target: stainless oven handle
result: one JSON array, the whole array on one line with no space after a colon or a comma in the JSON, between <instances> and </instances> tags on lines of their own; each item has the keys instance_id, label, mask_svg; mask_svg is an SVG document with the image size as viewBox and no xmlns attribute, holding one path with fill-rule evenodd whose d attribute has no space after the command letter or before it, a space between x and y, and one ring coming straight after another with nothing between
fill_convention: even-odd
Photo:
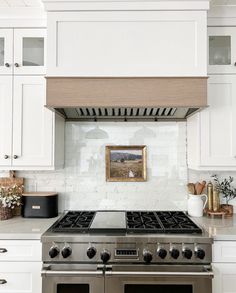
<instances>
[{"instance_id":1,"label":"stainless oven handle","mask_svg":"<svg viewBox=\"0 0 236 293\"><path fill-rule=\"evenodd\" d=\"M112 271L106 271L105 275L106 274L108 276L117 276L115 277L124 276L136 276L140 277L141 276L145 277L156 276L184 276L205 277L209 277L213 278L214 274L213 271L197 272L155 272L157 271L151 272L147 272L141 271L143 272L131 271L118 271L120 272Z\"/></svg>"},{"instance_id":2,"label":"stainless oven handle","mask_svg":"<svg viewBox=\"0 0 236 293\"><path fill-rule=\"evenodd\" d=\"M49 270L45 269L47 270L42 270L41 273L42 276L98 276L103 275L103 271L70 271L59 271Z\"/></svg>"}]
</instances>

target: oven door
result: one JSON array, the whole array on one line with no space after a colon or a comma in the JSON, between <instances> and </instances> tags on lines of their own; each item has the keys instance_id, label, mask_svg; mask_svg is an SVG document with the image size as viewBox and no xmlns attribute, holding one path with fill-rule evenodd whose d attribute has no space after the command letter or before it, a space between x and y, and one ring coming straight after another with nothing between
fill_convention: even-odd
<instances>
[{"instance_id":1,"label":"oven door","mask_svg":"<svg viewBox=\"0 0 236 293\"><path fill-rule=\"evenodd\" d=\"M58 264L52 265L44 266L41 273L42 277L42 293L96 293L104 293L104 275L103 271L99 269L96 265L71 265Z\"/></svg>"},{"instance_id":2,"label":"oven door","mask_svg":"<svg viewBox=\"0 0 236 293\"><path fill-rule=\"evenodd\" d=\"M171 265L167 266L163 265L129 266L116 266L108 267L105 276L105 293L146 293L144 292L155 293L159 292L164 293L212 293L212 283L213 273L210 267L186 265L179 266L177 265Z\"/></svg>"}]
</instances>

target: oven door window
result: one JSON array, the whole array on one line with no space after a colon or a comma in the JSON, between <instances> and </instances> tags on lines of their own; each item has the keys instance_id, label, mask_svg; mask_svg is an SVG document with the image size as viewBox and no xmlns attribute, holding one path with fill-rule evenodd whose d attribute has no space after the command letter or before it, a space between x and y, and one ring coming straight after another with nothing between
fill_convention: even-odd
<instances>
[{"instance_id":1,"label":"oven door window","mask_svg":"<svg viewBox=\"0 0 236 293\"><path fill-rule=\"evenodd\" d=\"M57 287L57 293L69 293L67 292L74 293L90 293L89 288L89 284L58 284Z\"/></svg>"},{"instance_id":2,"label":"oven door window","mask_svg":"<svg viewBox=\"0 0 236 293\"><path fill-rule=\"evenodd\" d=\"M193 293L193 290L192 285L182 285L176 284L168 285L162 284L144 285L140 284L136 285L131 284L127 284L126 283L124 292L127 293L142 293L146 292L151 293L155 293L159 292L164 293Z\"/></svg>"}]
</instances>

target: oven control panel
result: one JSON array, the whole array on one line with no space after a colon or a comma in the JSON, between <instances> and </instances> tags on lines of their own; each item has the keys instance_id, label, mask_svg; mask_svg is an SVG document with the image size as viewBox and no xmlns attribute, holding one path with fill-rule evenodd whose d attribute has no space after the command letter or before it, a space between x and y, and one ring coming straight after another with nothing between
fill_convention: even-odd
<instances>
[{"instance_id":1,"label":"oven control panel","mask_svg":"<svg viewBox=\"0 0 236 293\"><path fill-rule=\"evenodd\" d=\"M161 242L155 243L143 243L141 242L133 243L67 243L63 242L59 243L52 242L43 244L43 261L50 262L69 262L73 261L77 262L98 263L147 263L145 264L154 263L194 263L207 264L212 262L212 249L210 243L180 243L173 242L165 243Z\"/></svg>"}]
</instances>

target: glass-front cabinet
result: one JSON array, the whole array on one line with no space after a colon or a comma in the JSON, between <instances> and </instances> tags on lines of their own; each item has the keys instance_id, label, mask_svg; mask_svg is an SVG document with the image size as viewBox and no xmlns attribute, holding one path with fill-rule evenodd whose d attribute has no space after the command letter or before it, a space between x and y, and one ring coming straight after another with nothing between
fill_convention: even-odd
<instances>
[{"instance_id":1,"label":"glass-front cabinet","mask_svg":"<svg viewBox=\"0 0 236 293\"><path fill-rule=\"evenodd\" d=\"M12 44L13 36L13 30L11 29L0 29L0 74L4 74L4 75L8 74L12 74L13 70L12 64L13 62L13 51L12 53L13 47L13 42Z\"/></svg>"},{"instance_id":2,"label":"glass-front cabinet","mask_svg":"<svg viewBox=\"0 0 236 293\"><path fill-rule=\"evenodd\" d=\"M209 27L208 30L208 74L229 74L236 73L236 27Z\"/></svg>"},{"instance_id":3,"label":"glass-front cabinet","mask_svg":"<svg viewBox=\"0 0 236 293\"><path fill-rule=\"evenodd\" d=\"M14 35L14 74L43 74L46 72L45 67L46 37L45 39L46 31L43 29L16 29Z\"/></svg>"},{"instance_id":4,"label":"glass-front cabinet","mask_svg":"<svg viewBox=\"0 0 236 293\"><path fill-rule=\"evenodd\" d=\"M46 42L46 29L0 29L0 73L5 75L10 74L22 75L27 74L45 74L46 70L45 62L46 58L45 54Z\"/></svg>"}]
</instances>

